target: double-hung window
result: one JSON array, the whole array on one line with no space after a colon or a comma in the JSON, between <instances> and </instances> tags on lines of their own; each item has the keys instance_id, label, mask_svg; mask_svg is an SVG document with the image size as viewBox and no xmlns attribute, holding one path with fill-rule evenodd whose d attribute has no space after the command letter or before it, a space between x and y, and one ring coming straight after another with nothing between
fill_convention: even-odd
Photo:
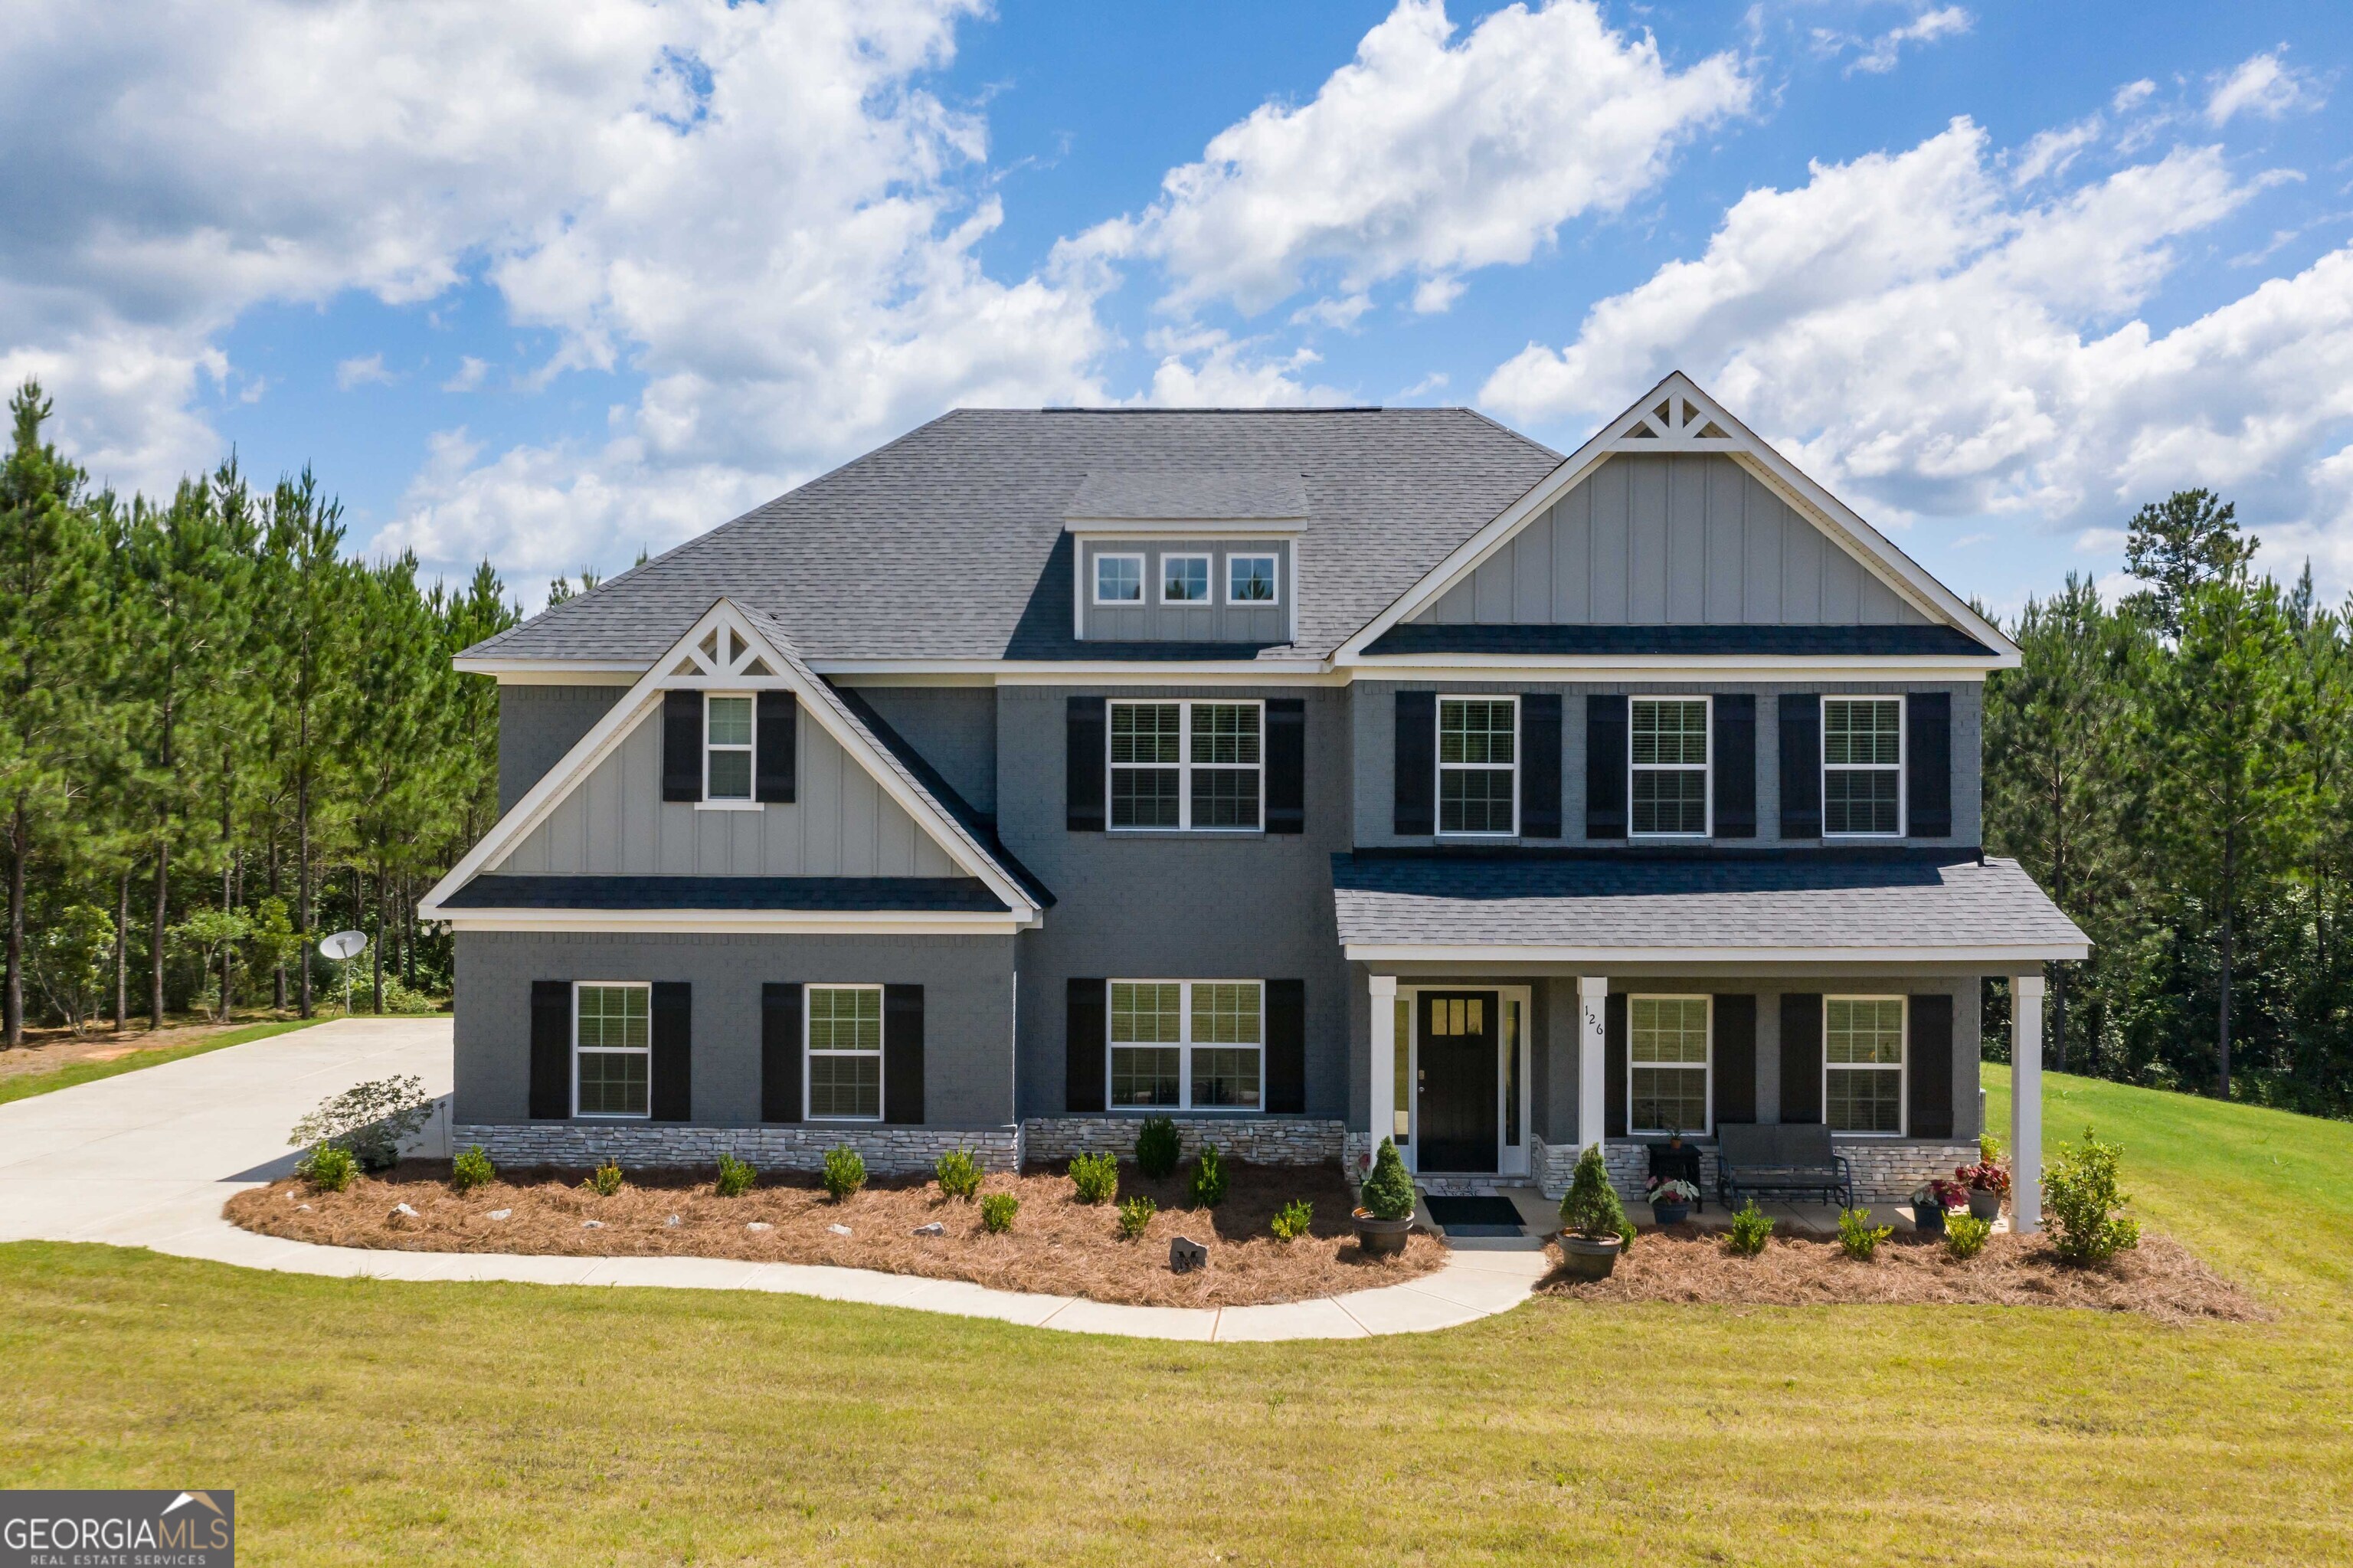
<instances>
[{"instance_id":1,"label":"double-hung window","mask_svg":"<svg viewBox=\"0 0 2353 1568\"><path fill-rule=\"evenodd\" d=\"M1709 744L1709 700L1704 697L1684 699L1636 699L1630 704L1630 832L1635 836L1706 836L1710 829Z\"/></svg>"},{"instance_id":2,"label":"double-hung window","mask_svg":"<svg viewBox=\"0 0 2353 1568\"><path fill-rule=\"evenodd\" d=\"M1439 705L1439 832L1443 834L1511 835L1515 832L1517 698L1510 696L1492 698L1441 698Z\"/></svg>"},{"instance_id":3,"label":"double-hung window","mask_svg":"<svg viewBox=\"0 0 2353 1568\"><path fill-rule=\"evenodd\" d=\"M1895 697L1859 699L1827 697L1822 704L1823 786L1823 831L1826 836L1896 836L1902 832L1903 700Z\"/></svg>"},{"instance_id":4,"label":"double-hung window","mask_svg":"<svg viewBox=\"0 0 2353 1568\"><path fill-rule=\"evenodd\" d=\"M1635 1134L1685 1133L1704 1135L1708 1129L1711 998L1701 996L1633 996L1628 1000L1629 1128Z\"/></svg>"},{"instance_id":5,"label":"double-hung window","mask_svg":"<svg viewBox=\"0 0 2353 1568\"><path fill-rule=\"evenodd\" d=\"M1110 984L1109 1068L1112 1103L1115 1107L1257 1108L1262 1104L1263 1000L1261 981L1113 980Z\"/></svg>"},{"instance_id":6,"label":"double-hung window","mask_svg":"<svg viewBox=\"0 0 2353 1568\"><path fill-rule=\"evenodd\" d=\"M810 985L805 991L807 1044L807 1117L815 1119L880 1119L882 1114L882 989L875 985Z\"/></svg>"},{"instance_id":7,"label":"double-hung window","mask_svg":"<svg viewBox=\"0 0 2353 1568\"><path fill-rule=\"evenodd\" d=\"M1276 556L1235 554L1228 557L1228 602L1233 604L1272 604L1277 600Z\"/></svg>"},{"instance_id":8,"label":"double-hung window","mask_svg":"<svg viewBox=\"0 0 2353 1568\"><path fill-rule=\"evenodd\" d=\"M705 800L711 801L751 801L754 795L754 699L751 696L711 694L705 697Z\"/></svg>"},{"instance_id":9,"label":"double-hung window","mask_svg":"<svg viewBox=\"0 0 2353 1568\"><path fill-rule=\"evenodd\" d=\"M1824 1100L1827 1123L1834 1131L1901 1136L1904 1129L1905 998L1898 997L1827 997L1824 1002Z\"/></svg>"},{"instance_id":10,"label":"double-hung window","mask_svg":"<svg viewBox=\"0 0 2353 1568\"><path fill-rule=\"evenodd\" d=\"M1262 824L1262 703L1182 702L1114 702L1109 705L1110 826L1113 829L1259 831Z\"/></svg>"},{"instance_id":11,"label":"double-hung window","mask_svg":"<svg viewBox=\"0 0 2353 1568\"><path fill-rule=\"evenodd\" d=\"M649 1114L649 1048L650 988L649 984L579 982L574 986L575 1116L646 1118Z\"/></svg>"},{"instance_id":12,"label":"double-hung window","mask_svg":"<svg viewBox=\"0 0 2353 1568\"><path fill-rule=\"evenodd\" d=\"M1208 603L1209 599L1209 557L1202 555L1172 555L1162 557L1162 602L1166 603Z\"/></svg>"},{"instance_id":13,"label":"double-hung window","mask_svg":"<svg viewBox=\"0 0 2353 1568\"><path fill-rule=\"evenodd\" d=\"M1094 557L1094 602L1099 605L1142 604L1144 598L1144 556L1137 554L1102 554Z\"/></svg>"}]
</instances>

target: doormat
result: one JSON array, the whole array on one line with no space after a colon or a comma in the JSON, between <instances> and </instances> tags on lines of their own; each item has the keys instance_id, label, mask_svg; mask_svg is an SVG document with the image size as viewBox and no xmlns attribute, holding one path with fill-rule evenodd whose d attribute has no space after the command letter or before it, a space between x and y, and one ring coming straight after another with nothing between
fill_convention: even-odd
<instances>
[{"instance_id":1,"label":"doormat","mask_svg":"<svg viewBox=\"0 0 2353 1568\"><path fill-rule=\"evenodd\" d=\"M1423 1201L1432 1219L1448 1235L1467 1237L1523 1235L1525 1231L1518 1208L1511 1200L1497 1195L1475 1196L1428 1196Z\"/></svg>"}]
</instances>

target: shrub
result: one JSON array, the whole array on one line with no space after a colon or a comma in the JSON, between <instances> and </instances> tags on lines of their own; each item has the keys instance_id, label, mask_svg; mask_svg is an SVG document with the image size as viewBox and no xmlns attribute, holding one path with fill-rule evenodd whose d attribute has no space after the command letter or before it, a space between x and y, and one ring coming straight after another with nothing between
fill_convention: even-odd
<instances>
[{"instance_id":1,"label":"shrub","mask_svg":"<svg viewBox=\"0 0 2353 1568\"><path fill-rule=\"evenodd\" d=\"M980 1199L981 1218L986 1230L993 1234L1000 1234L1010 1230L1020 1205L1018 1198L1010 1192L992 1192Z\"/></svg>"},{"instance_id":2,"label":"shrub","mask_svg":"<svg viewBox=\"0 0 2353 1568\"><path fill-rule=\"evenodd\" d=\"M1135 1240L1143 1234L1156 1213L1156 1203L1151 1197L1138 1194L1122 1200L1118 1205L1118 1229L1123 1240Z\"/></svg>"},{"instance_id":3,"label":"shrub","mask_svg":"<svg viewBox=\"0 0 2353 1568\"><path fill-rule=\"evenodd\" d=\"M1893 1226L1873 1226L1869 1224L1870 1213L1867 1209L1845 1209L1841 1212L1838 1224L1841 1245L1846 1255L1852 1260L1868 1262L1874 1256L1877 1246L1893 1234Z\"/></svg>"},{"instance_id":4,"label":"shrub","mask_svg":"<svg viewBox=\"0 0 2353 1568\"><path fill-rule=\"evenodd\" d=\"M2003 1163L2003 1147L1999 1138L1989 1131L1979 1133L1978 1139L1981 1164L1998 1165Z\"/></svg>"},{"instance_id":5,"label":"shrub","mask_svg":"<svg viewBox=\"0 0 2353 1568\"><path fill-rule=\"evenodd\" d=\"M754 1166L728 1152L722 1152L718 1158L718 1169L714 1188L715 1195L723 1198L733 1198L750 1191L757 1181L757 1171Z\"/></svg>"},{"instance_id":6,"label":"shrub","mask_svg":"<svg viewBox=\"0 0 2353 1568\"><path fill-rule=\"evenodd\" d=\"M1362 1185L1362 1204L1373 1218L1387 1221L1411 1219L1416 1202L1415 1188L1390 1138L1384 1138L1377 1151L1374 1167Z\"/></svg>"},{"instance_id":7,"label":"shrub","mask_svg":"<svg viewBox=\"0 0 2353 1568\"><path fill-rule=\"evenodd\" d=\"M977 1161L967 1150L959 1147L941 1154L935 1162L935 1177L945 1198L968 1202L977 1194L982 1181L982 1171Z\"/></svg>"},{"instance_id":8,"label":"shrub","mask_svg":"<svg viewBox=\"0 0 2353 1568\"><path fill-rule=\"evenodd\" d=\"M336 1144L322 1144L298 1164L297 1171L313 1188L322 1191L341 1192L346 1190L357 1177L359 1171L358 1160L347 1150Z\"/></svg>"},{"instance_id":9,"label":"shrub","mask_svg":"<svg viewBox=\"0 0 2353 1568\"><path fill-rule=\"evenodd\" d=\"M476 1144L459 1153L452 1161L451 1186L461 1193L490 1183L496 1176L495 1165L481 1146Z\"/></svg>"},{"instance_id":10,"label":"shrub","mask_svg":"<svg viewBox=\"0 0 2353 1568\"><path fill-rule=\"evenodd\" d=\"M862 1158L855 1149L844 1144L829 1149L824 1156L822 1181L826 1191L834 1201L839 1202L861 1190L867 1181L867 1172Z\"/></svg>"},{"instance_id":11,"label":"shrub","mask_svg":"<svg viewBox=\"0 0 2353 1568\"><path fill-rule=\"evenodd\" d=\"M1580 1157L1559 1211L1564 1226L1586 1237L1628 1236L1632 1229L1609 1176L1599 1144L1588 1147Z\"/></svg>"},{"instance_id":12,"label":"shrub","mask_svg":"<svg viewBox=\"0 0 2353 1568\"><path fill-rule=\"evenodd\" d=\"M1076 1156L1070 1162L1068 1173L1074 1184L1077 1201L1087 1205L1111 1202L1116 1197L1118 1182L1116 1159L1109 1153Z\"/></svg>"},{"instance_id":13,"label":"shrub","mask_svg":"<svg viewBox=\"0 0 2353 1568\"><path fill-rule=\"evenodd\" d=\"M422 1128L433 1114L434 1101L424 1095L421 1078L412 1075L364 1083L328 1098L294 1126L288 1140L290 1145L337 1145L353 1156L367 1170L385 1170L397 1162L400 1143Z\"/></svg>"},{"instance_id":14,"label":"shrub","mask_svg":"<svg viewBox=\"0 0 2353 1568\"><path fill-rule=\"evenodd\" d=\"M1727 1245L1736 1255L1754 1257L1763 1251L1775 1227L1775 1221L1761 1211L1752 1198L1732 1216L1727 1235Z\"/></svg>"},{"instance_id":15,"label":"shrub","mask_svg":"<svg viewBox=\"0 0 2353 1568\"><path fill-rule=\"evenodd\" d=\"M1139 1129L1135 1150L1135 1161L1142 1173L1148 1179L1162 1180L1173 1174L1181 1161L1181 1141L1177 1128L1172 1118L1162 1115L1145 1118Z\"/></svg>"},{"instance_id":16,"label":"shrub","mask_svg":"<svg viewBox=\"0 0 2353 1568\"><path fill-rule=\"evenodd\" d=\"M2116 1216L2115 1211L2130 1200L2118 1189L2121 1148L2098 1141L2088 1125L2081 1145L2062 1146L2044 1179L2044 1192L2053 1230L2052 1243L2059 1255L2072 1262L2098 1263L2138 1244L2137 1222Z\"/></svg>"},{"instance_id":17,"label":"shrub","mask_svg":"<svg viewBox=\"0 0 2353 1568\"><path fill-rule=\"evenodd\" d=\"M1189 1204L1196 1209L1214 1208L1223 1202L1228 1192L1230 1178L1216 1146L1204 1142L1195 1165L1188 1187Z\"/></svg>"},{"instance_id":18,"label":"shrub","mask_svg":"<svg viewBox=\"0 0 2353 1568\"><path fill-rule=\"evenodd\" d=\"M1977 1256L1982 1250L1992 1230L1992 1223L1966 1213L1948 1215L1946 1224L1946 1246L1949 1255L1956 1259L1965 1260Z\"/></svg>"},{"instance_id":19,"label":"shrub","mask_svg":"<svg viewBox=\"0 0 2353 1568\"><path fill-rule=\"evenodd\" d=\"M618 1192L625 1184L624 1174L617 1160L609 1160L596 1169L583 1183L584 1187L593 1191L599 1196L609 1197Z\"/></svg>"},{"instance_id":20,"label":"shrub","mask_svg":"<svg viewBox=\"0 0 2353 1568\"><path fill-rule=\"evenodd\" d=\"M1293 1200L1285 1204L1270 1224L1275 1239L1288 1243L1308 1234L1313 1223L1313 1205L1304 1200Z\"/></svg>"}]
</instances>

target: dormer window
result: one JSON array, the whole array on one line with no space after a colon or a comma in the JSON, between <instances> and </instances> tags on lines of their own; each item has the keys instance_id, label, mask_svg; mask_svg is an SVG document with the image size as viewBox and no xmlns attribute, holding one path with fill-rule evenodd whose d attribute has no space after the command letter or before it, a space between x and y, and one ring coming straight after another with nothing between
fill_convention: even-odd
<instances>
[{"instance_id":1,"label":"dormer window","mask_svg":"<svg viewBox=\"0 0 2353 1568\"><path fill-rule=\"evenodd\" d=\"M1163 556L1162 579L1162 600L1166 603L1206 603L1209 601L1210 564L1208 556L1202 555L1172 555Z\"/></svg>"},{"instance_id":2,"label":"dormer window","mask_svg":"<svg viewBox=\"0 0 2353 1568\"><path fill-rule=\"evenodd\" d=\"M730 696L712 694L705 698L705 800L712 801L733 800L750 801L753 798L754 772L754 699L748 695Z\"/></svg>"},{"instance_id":3,"label":"dormer window","mask_svg":"<svg viewBox=\"0 0 2353 1568\"><path fill-rule=\"evenodd\" d=\"M1234 604L1271 604L1276 601L1276 557L1272 555L1250 555L1238 554L1228 556L1228 602Z\"/></svg>"},{"instance_id":4,"label":"dormer window","mask_svg":"<svg viewBox=\"0 0 2353 1568\"><path fill-rule=\"evenodd\" d=\"M1144 558L1141 555L1106 554L1095 557L1094 602L1099 605L1143 603Z\"/></svg>"}]
</instances>

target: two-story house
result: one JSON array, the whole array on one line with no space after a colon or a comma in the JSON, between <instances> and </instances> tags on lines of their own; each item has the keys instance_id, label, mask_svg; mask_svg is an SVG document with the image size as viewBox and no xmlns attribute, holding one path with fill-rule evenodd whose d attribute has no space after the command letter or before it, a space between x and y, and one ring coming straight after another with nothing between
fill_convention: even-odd
<instances>
[{"instance_id":1,"label":"two-story house","mask_svg":"<svg viewBox=\"0 0 2353 1568\"><path fill-rule=\"evenodd\" d=\"M1132 1145L1138 1120L1160 1113L1243 1160L1362 1163L1390 1135L1427 1187L1564 1183L1579 1149L1600 1141L1630 1187L1641 1140L1737 1122L1828 1121L1869 1198L1890 1202L1975 1153L1982 978L2013 975L2021 1082L2039 1062L2042 965L2085 955L2085 938L2015 864L1980 852L1981 683L2019 655L2001 632L1679 374L1566 458L1466 409L956 411L464 653L459 664L501 682L501 821L421 906L456 929L456 1134L508 1161L705 1164L727 1149L770 1168L807 1168L845 1141L882 1171L917 1170L960 1144L998 1166Z\"/></svg>"}]
</instances>

